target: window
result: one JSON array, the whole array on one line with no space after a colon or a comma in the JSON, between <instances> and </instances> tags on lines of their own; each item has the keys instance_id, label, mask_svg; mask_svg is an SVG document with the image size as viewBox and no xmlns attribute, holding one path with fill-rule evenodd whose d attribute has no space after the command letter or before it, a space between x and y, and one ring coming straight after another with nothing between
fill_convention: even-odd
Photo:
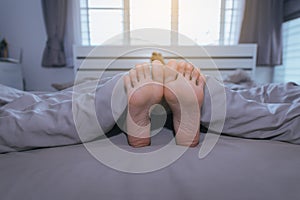
<instances>
[{"instance_id":1,"label":"window","mask_svg":"<svg viewBox=\"0 0 300 200\"><path fill-rule=\"evenodd\" d=\"M283 64L284 65L275 67L274 80L274 82L287 82L292 81L297 83L300 84L300 64L299 66L300 60L300 18L294 20L288 21L283 24L283 30L282 28L283 34Z\"/></svg>"},{"instance_id":2,"label":"window","mask_svg":"<svg viewBox=\"0 0 300 200\"><path fill-rule=\"evenodd\" d=\"M221 0L209 0L211 1L203 0L197 0L199 1L191 0L179 0L179 10L178 29L179 33L187 36L197 43L200 44L214 44L218 43L220 38L219 36L220 30L220 26ZM183 43L180 40L179 43Z\"/></svg>"},{"instance_id":3,"label":"window","mask_svg":"<svg viewBox=\"0 0 300 200\"><path fill-rule=\"evenodd\" d=\"M170 34L168 39L161 44L168 45L185 44L185 40L180 37L181 34L188 37L198 44L206 45L211 44L237 44L242 16L243 0L163 0L95 0L80 0L81 41L82 45L97 45L104 44L106 40L118 35L118 40L117 44L139 44L138 38L132 35L124 34L128 31L144 28L156 28L173 31L174 34Z\"/></svg>"},{"instance_id":4,"label":"window","mask_svg":"<svg viewBox=\"0 0 300 200\"><path fill-rule=\"evenodd\" d=\"M81 37L82 45L94 45L103 43L106 40L114 35L121 33L123 30L123 17L124 9L122 0L80 0L80 8L81 30Z\"/></svg>"},{"instance_id":5,"label":"window","mask_svg":"<svg viewBox=\"0 0 300 200\"><path fill-rule=\"evenodd\" d=\"M239 36L241 28L244 10L244 1L242 0L224 0L222 2L221 13L221 17L220 38L220 44L228 45L233 44L238 44Z\"/></svg>"},{"instance_id":6,"label":"window","mask_svg":"<svg viewBox=\"0 0 300 200\"><path fill-rule=\"evenodd\" d=\"M130 0L130 30L145 28L153 28L166 29L171 30L171 1L169 0L163 0L165 1L159 0Z\"/></svg>"}]
</instances>

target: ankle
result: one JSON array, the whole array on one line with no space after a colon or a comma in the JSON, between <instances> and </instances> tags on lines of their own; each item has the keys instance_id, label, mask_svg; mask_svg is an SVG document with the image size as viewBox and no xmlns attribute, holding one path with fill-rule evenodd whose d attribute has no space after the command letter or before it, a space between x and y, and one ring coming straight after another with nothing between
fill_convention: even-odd
<instances>
[{"instance_id":1,"label":"ankle","mask_svg":"<svg viewBox=\"0 0 300 200\"><path fill-rule=\"evenodd\" d=\"M184 146L194 147L198 145L199 143L200 134L198 131L196 134L184 133L180 132L182 133L176 133L175 137L176 143L177 145Z\"/></svg>"},{"instance_id":2,"label":"ankle","mask_svg":"<svg viewBox=\"0 0 300 200\"><path fill-rule=\"evenodd\" d=\"M131 146L136 148L148 146L151 144L151 140L150 137L142 137L144 138L137 137L130 135L128 135L128 144Z\"/></svg>"},{"instance_id":3,"label":"ankle","mask_svg":"<svg viewBox=\"0 0 300 200\"><path fill-rule=\"evenodd\" d=\"M133 146L134 147L142 147L150 145L150 120L148 116L140 116L133 119L128 113L127 118L127 129L128 141L129 145Z\"/></svg>"},{"instance_id":4,"label":"ankle","mask_svg":"<svg viewBox=\"0 0 300 200\"><path fill-rule=\"evenodd\" d=\"M177 145L193 147L197 146L199 144L200 134L200 123L196 123L192 122L189 123L181 122L179 118L174 117L173 121L175 132L175 137L176 143Z\"/></svg>"}]
</instances>

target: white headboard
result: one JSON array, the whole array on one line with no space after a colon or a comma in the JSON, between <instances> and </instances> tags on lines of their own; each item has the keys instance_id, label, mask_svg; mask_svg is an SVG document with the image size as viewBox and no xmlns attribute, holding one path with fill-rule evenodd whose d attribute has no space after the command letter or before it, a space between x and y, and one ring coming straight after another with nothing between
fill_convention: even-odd
<instances>
[{"instance_id":1,"label":"white headboard","mask_svg":"<svg viewBox=\"0 0 300 200\"><path fill-rule=\"evenodd\" d=\"M256 64L256 50L257 48L255 44L240 44L242 45L220 46L74 46L74 53L75 73L80 73L80 78L94 77L98 77L101 72L102 77L110 76L122 72L127 71L139 63L149 62L153 51L161 53L167 62L170 59L176 59L178 60L185 59L201 69L202 73L218 77L218 70L221 72L222 78L237 69L242 69L248 72L252 76L254 76Z\"/></svg>"}]
</instances>

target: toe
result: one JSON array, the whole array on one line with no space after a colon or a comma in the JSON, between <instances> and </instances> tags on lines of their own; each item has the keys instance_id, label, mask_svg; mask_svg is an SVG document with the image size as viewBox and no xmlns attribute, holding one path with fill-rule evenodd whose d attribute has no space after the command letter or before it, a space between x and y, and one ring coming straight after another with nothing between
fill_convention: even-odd
<instances>
[{"instance_id":1,"label":"toe","mask_svg":"<svg viewBox=\"0 0 300 200\"><path fill-rule=\"evenodd\" d=\"M146 80L147 79L151 79L151 75L150 66L148 63L144 63L143 66Z\"/></svg>"},{"instance_id":2,"label":"toe","mask_svg":"<svg viewBox=\"0 0 300 200\"><path fill-rule=\"evenodd\" d=\"M145 79L144 68L141 64L137 64L135 68L136 68L137 76L137 81L140 81Z\"/></svg>"},{"instance_id":3,"label":"toe","mask_svg":"<svg viewBox=\"0 0 300 200\"><path fill-rule=\"evenodd\" d=\"M164 83L168 83L176 80L178 76L178 74L177 70L174 69L170 67L165 67L164 70Z\"/></svg>"},{"instance_id":4,"label":"toe","mask_svg":"<svg viewBox=\"0 0 300 200\"><path fill-rule=\"evenodd\" d=\"M192 79L191 80L196 83L199 78L200 74L199 69L195 67L193 71L192 72L192 76L191 74Z\"/></svg>"},{"instance_id":5,"label":"toe","mask_svg":"<svg viewBox=\"0 0 300 200\"><path fill-rule=\"evenodd\" d=\"M155 82L156 81L160 83L163 83L164 69L164 67L160 61L155 60L155 61L152 62L152 78Z\"/></svg>"},{"instance_id":6,"label":"toe","mask_svg":"<svg viewBox=\"0 0 300 200\"><path fill-rule=\"evenodd\" d=\"M132 87L131 81L129 75L125 75L124 78L124 84L127 92L131 91Z\"/></svg>"},{"instance_id":7,"label":"toe","mask_svg":"<svg viewBox=\"0 0 300 200\"><path fill-rule=\"evenodd\" d=\"M135 69L131 69L129 72L129 76L131 81L132 86L135 87L137 84L137 74Z\"/></svg>"},{"instance_id":8,"label":"toe","mask_svg":"<svg viewBox=\"0 0 300 200\"><path fill-rule=\"evenodd\" d=\"M174 59L173 59L169 60L169 62L167 63L167 67L169 67L175 70L177 69L177 61Z\"/></svg>"},{"instance_id":9,"label":"toe","mask_svg":"<svg viewBox=\"0 0 300 200\"><path fill-rule=\"evenodd\" d=\"M182 61L177 65L177 70L179 73L183 75L184 74L185 66L186 62Z\"/></svg>"},{"instance_id":10,"label":"toe","mask_svg":"<svg viewBox=\"0 0 300 200\"><path fill-rule=\"evenodd\" d=\"M152 65L159 65L163 66L163 64L158 60L154 60L153 62L152 60Z\"/></svg>"},{"instance_id":11,"label":"toe","mask_svg":"<svg viewBox=\"0 0 300 200\"><path fill-rule=\"evenodd\" d=\"M185 76L186 79L191 80L191 78L192 72L194 68L192 64L188 63L186 63L184 76Z\"/></svg>"},{"instance_id":12,"label":"toe","mask_svg":"<svg viewBox=\"0 0 300 200\"><path fill-rule=\"evenodd\" d=\"M204 87L206 80L204 75L200 73L200 74L196 82L199 87Z\"/></svg>"}]
</instances>

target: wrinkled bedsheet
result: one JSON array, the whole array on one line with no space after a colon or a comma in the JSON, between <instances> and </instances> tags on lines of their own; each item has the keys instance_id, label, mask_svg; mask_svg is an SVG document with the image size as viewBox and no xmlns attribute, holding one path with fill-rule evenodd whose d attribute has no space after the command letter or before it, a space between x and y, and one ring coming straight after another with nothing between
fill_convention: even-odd
<instances>
[{"instance_id":1,"label":"wrinkled bedsheet","mask_svg":"<svg viewBox=\"0 0 300 200\"><path fill-rule=\"evenodd\" d=\"M205 159L198 159L198 152L200 147L188 149L180 158L166 168L149 173L135 174L119 172L104 165L93 157L81 144L61 147L40 149L22 152L14 152L0 155L0 200L17 200L21 199L40 200L62 199L67 200L84 200L104 199L143 200L164 199L180 200L184 199L195 200L203 199L218 200L284 200L298 200L300 196L300 175L299 171L300 161L300 146L276 141L252 140L222 136L213 150ZM144 151L152 151L165 145L173 136L170 130L164 129L162 133L153 137L151 146L144 148ZM139 151L128 146L124 133L110 138L114 144L127 151Z\"/></svg>"},{"instance_id":2,"label":"wrinkled bedsheet","mask_svg":"<svg viewBox=\"0 0 300 200\"><path fill-rule=\"evenodd\" d=\"M228 122L241 122L233 124L229 123L224 127L224 132L211 152L202 159L198 158L199 149L201 148L205 134L201 134L201 144L195 148L190 148L177 160L167 167L153 172L137 174L120 172L105 165L96 159L85 147L81 142L74 127L71 123L73 119L69 114L71 104L67 103L70 98L71 90L61 91L54 94L31 94L3 86L0 87L0 149L3 154L0 154L0 200L10 200L29 199L33 200L48 199L80 200L107 199L150 199L167 199L178 200L187 199L238 200L242 199L273 200L298 200L300 196L300 175L299 171L300 161L300 145L294 145L299 143L300 96L299 87L292 83L278 85L267 85L244 90L234 91L226 89L227 96ZM140 149L135 149L127 145L126 134L117 131L110 139L114 144L125 151L140 153L151 152L161 148L174 137L170 129L163 129L161 133L153 136L151 146ZM102 102L98 118L107 132L114 126L111 119L112 108L108 107L111 96L111 85L100 84L98 102ZM19 112L25 114L31 102L34 108L46 111L44 116L55 116L51 118L33 118L38 120L34 126L16 126ZM211 124L209 106L212 101L208 98L204 101L205 106L202 110L202 121L204 125ZM223 87L213 80L208 79L214 87L209 92L206 88L205 93L217 98ZM1 116L7 116L8 112L12 123L1 120ZM183 148L173 144L173 149ZM133 167L134 163L129 162L128 167ZM56 113L63 118L57 120ZM167 155L162 155L161 159L167 159ZM21 123L29 122L21 118ZM261 119L260 123L256 123L255 119ZM98 144L94 141L85 144ZM105 150L105 145L98 148ZM245 112L250 115L240 115ZM20 134L22 129L26 134ZM121 94L120 101L125 95ZM100 136L96 134L93 139ZM120 107L124 107L121 101ZM115 83L113 78L111 83ZM219 106L224 106L221 102Z\"/></svg>"},{"instance_id":3,"label":"wrinkled bedsheet","mask_svg":"<svg viewBox=\"0 0 300 200\"><path fill-rule=\"evenodd\" d=\"M19 91L0 85L0 101L2 105L0 109L0 153L28 150L36 148L77 144L94 140L102 136L113 128L116 122L126 110L127 98L121 73L113 77L98 82L94 80L86 81L66 90L53 93L39 94ZM204 89L204 99L201 111L201 124L212 132L236 137L252 139L263 139L281 141L300 145L300 135L298 131L300 127L300 86L293 83L279 84L269 84L237 91L225 86L213 77L206 76L206 85Z\"/></svg>"}]
</instances>

